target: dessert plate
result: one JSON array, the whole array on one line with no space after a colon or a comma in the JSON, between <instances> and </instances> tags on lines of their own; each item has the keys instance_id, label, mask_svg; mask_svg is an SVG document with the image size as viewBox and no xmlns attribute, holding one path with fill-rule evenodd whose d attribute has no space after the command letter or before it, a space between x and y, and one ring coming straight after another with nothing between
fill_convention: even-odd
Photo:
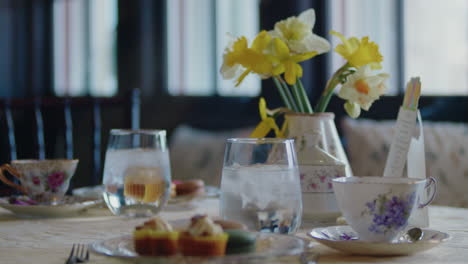
<instances>
[{"instance_id":1,"label":"dessert plate","mask_svg":"<svg viewBox=\"0 0 468 264\"><path fill-rule=\"evenodd\" d=\"M22 201L26 202L22 204L12 203L10 201L11 197L0 198L0 206L10 211L16 215L22 217L65 217L72 216L78 214L83 211L100 203L100 200L93 200L85 199L77 197L69 196L65 197L63 201L59 204L54 205L34 204L27 204L29 198L22 196L13 197L21 202Z\"/></svg>"},{"instance_id":2,"label":"dessert plate","mask_svg":"<svg viewBox=\"0 0 468 264\"><path fill-rule=\"evenodd\" d=\"M262 233L254 232L257 238L256 243L256 251L251 253L226 255L222 257L186 257L177 255L170 257L147 257L139 256L134 250L133 239L132 235L127 235L96 242L90 244L90 248L95 252L104 255L138 263L201 263L205 262L214 263L243 263L252 260L266 262L270 258L281 256L287 256L298 255L303 252L305 243L302 239L292 236L267 233Z\"/></svg>"},{"instance_id":3,"label":"dessert plate","mask_svg":"<svg viewBox=\"0 0 468 264\"><path fill-rule=\"evenodd\" d=\"M381 256L389 256L408 255L427 250L432 248L450 239L450 235L439 231L428 229L423 229L423 235L420 240L413 242L406 236L402 236L391 242L375 242L361 241L354 230L349 226L329 226L331 227L316 228L311 231L308 235L320 243L332 248L345 252L358 255Z\"/></svg>"}]
</instances>

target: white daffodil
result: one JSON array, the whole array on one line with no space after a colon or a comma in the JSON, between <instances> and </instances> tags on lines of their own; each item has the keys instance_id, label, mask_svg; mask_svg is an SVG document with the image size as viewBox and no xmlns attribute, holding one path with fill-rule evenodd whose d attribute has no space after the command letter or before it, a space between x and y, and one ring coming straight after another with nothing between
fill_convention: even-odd
<instances>
[{"instance_id":1,"label":"white daffodil","mask_svg":"<svg viewBox=\"0 0 468 264\"><path fill-rule=\"evenodd\" d=\"M273 37L277 37L287 44L290 50L294 53L303 53L315 51L319 54L327 52L330 50L330 43L326 39L314 34L312 31L315 23L315 13L314 9L308 9L303 12L297 17L293 16L276 23L273 30L269 32Z\"/></svg>"},{"instance_id":2,"label":"white daffodil","mask_svg":"<svg viewBox=\"0 0 468 264\"><path fill-rule=\"evenodd\" d=\"M342 86L338 94L339 97L347 101L344 108L351 117L356 118L360 113L358 106L362 109L367 111L371 107L372 103L380 97L387 89L385 82L389 77L385 72L377 75L372 75L371 66L366 65L361 67L353 74L348 77L346 82Z\"/></svg>"}]
</instances>

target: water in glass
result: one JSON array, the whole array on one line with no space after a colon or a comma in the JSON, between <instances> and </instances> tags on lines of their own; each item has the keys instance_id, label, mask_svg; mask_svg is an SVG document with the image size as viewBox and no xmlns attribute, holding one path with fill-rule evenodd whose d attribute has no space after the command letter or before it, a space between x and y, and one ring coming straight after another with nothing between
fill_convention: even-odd
<instances>
[{"instance_id":1,"label":"water in glass","mask_svg":"<svg viewBox=\"0 0 468 264\"><path fill-rule=\"evenodd\" d=\"M302 200L299 179L299 174L292 143L279 156L284 154L285 158L273 161L272 157L281 152L281 147L268 148L274 151L266 151L266 156L261 163L253 157L249 162L241 161L247 157L259 156L259 152L254 147L248 150L228 146L225 155L225 164L223 168L221 186L221 215L224 219L235 220L247 225L249 229L263 232L286 233L294 233L300 225L302 214ZM232 161L238 160L241 164ZM239 158L231 158L235 155Z\"/></svg>"},{"instance_id":2,"label":"water in glass","mask_svg":"<svg viewBox=\"0 0 468 264\"><path fill-rule=\"evenodd\" d=\"M104 177L103 182L105 186L105 190L103 194L105 202L111 211L116 215L135 216L150 216L156 214L167 201L169 197L170 187L170 168L169 155L167 149L153 148L108 148L106 155L106 159L104 169Z\"/></svg>"}]
</instances>

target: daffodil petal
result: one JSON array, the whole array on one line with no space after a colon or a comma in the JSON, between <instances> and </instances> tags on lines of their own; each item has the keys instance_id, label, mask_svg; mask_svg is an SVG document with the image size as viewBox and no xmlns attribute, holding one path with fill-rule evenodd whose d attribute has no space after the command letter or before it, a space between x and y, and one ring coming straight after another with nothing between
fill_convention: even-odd
<instances>
[{"instance_id":1,"label":"daffodil petal","mask_svg":"<svg viewBox=\"0 0 468 264\"><path fill-rule=\"evenodd\" d=\"M259 111L261 119L264 120L268 117L267 114L267 110L266 101L262 96L259 101Z\"/></svg>"},{"instance_id":2,"label":"daffodil petal","mask_svg":"<svg viewBox=\"0 0 468 264\"><path fill-rule=\"evenodd\" d=\"M236 83L235 87L236 85L236 87L239 86L244 79L251 71L252 70L248 69L246 70L245 70L237 80Z\"/></svg>"},{"instance_id":3,"label":"daffodil petal","mask_svg":"<svg viewBox=\"0 0 468 264\"><path fill-rule=\"evenodd\" d=\"M295 62L301 62L312 58L319 54L318 53L317 51L312 51L314 52L308 52L291 56L291 59Z\"/></svg>"},{"instance_id":4,"label":"daffodil petal","mask_svg":"<svg viewBox=\"0 0 468 264\"><path fill-rule=\"evenodd\" d=\"M309 25L312 29L315 23L316 17L314 9L310 8L302 12L298 17L298 19L302 21L304 23L308 25Z\"/></svg>"},{"instance_id":5,"label":"daffodil petal","mask_svg":"<svg viewBox=\"0 0 468 264\"><path fill-rule=\"evenodd\" d=\"M269 124L264 120L262 120L256 127L252 133L250 135L251 138L262 138L266 136L271 130L271 128Z\"/></svg>"},{"instance_id":6,"label":"daffodil petal","mask_svg":"<svg viewBox=\"0 0 468 264\"><path fill-rule=\"evenodd\" d=\"M348 115L354 119L358 117L359 117L360 113L361 112L360 107L358 104L350 102L351 101L346 101L345 105L344 103L344 108L348 114Z\"/></svg>"},{"instance_id":7,"label":"daffodil petal","mask_svg":"<svg viewBox=\"0 0 468 264\"><path fill-rule=\"evenodd\" d=\"M276 135L276 137L284 137L281 132L274 119L270 117L265 120L267 122L271 129L273 129Z\"/></svg>"},{"instance_id":8,"label":"daffodil petal","mask_svg":"<svg viewBox=\"0 0 468 264\"><path fill-rule=\"evenodd\" d=\"M277 38L276 38L274 39L273 40L273 44L274 52L276 57L285 57L289 56L290 51L288 47L281 39Z\"/></svg>"},{"instance_id":9,"label":"daffodil petal","mask_svg":"<svg viewBox=\"0 0 468 264\"><path fill-rule=\"evenodd\" d=\"M303 71L302 67L298 64L295 64L294 66L295 68L296 76L300 78L301 77L303 76Z\"/></svg>"},{"instance_id":10,"label":"daffodil petal","mask_svg":"<svg viewBox=\"0 0 468 264\"><path fill-rule=\"evenodd\" d=\"M282 64L280 64L273 68L272 73L273 76L277 76L285 72L285 66Z\"/></svg>"},{"instance_id":11,"label":"daffodil petal","mask_svg":"<svg viewBox=\"0 0 468 264\"><path fill-rule=\"evenodd\" d=\"M271 40L271 36L269 35L267 31L264 30L260 32L254 40L251 47L254 50L258 52L261 52L266 49L266 47L270 44Z\"/></svg>"},{"instance_id":12,"label":"daffodil petal","mask_svg":"<svg viewBox=\"0 0 468 264\"><path fill-rule=\"evenodd\" d=\"M285 78L286 82L290 85L294 85L296 82L296 68L294 63L290 61L287 61L285 65L286 69L285 70Z\"/></svg>"}]
</instances>

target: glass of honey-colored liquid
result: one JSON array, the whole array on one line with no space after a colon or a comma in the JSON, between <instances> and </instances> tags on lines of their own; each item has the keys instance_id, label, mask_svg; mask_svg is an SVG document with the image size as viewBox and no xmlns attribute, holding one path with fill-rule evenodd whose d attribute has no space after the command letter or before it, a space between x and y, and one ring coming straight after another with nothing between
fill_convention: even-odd
<instances>
[{"instance_id":1,"label":"glass of honey-colored liquid","mask_svg":"<svg viewBox=\"0 0 468 264\"><path fill-rule=\"evenodd\" d=\"M169 198L171 177L170 168L169 154L166 143L166 134L164 130L111 130L111 134L105 160L103 183L105 187L103 195L108 208L116 215L135 217L145 217L157 214L166 203Z\"/></svg>"}]
</instances>

